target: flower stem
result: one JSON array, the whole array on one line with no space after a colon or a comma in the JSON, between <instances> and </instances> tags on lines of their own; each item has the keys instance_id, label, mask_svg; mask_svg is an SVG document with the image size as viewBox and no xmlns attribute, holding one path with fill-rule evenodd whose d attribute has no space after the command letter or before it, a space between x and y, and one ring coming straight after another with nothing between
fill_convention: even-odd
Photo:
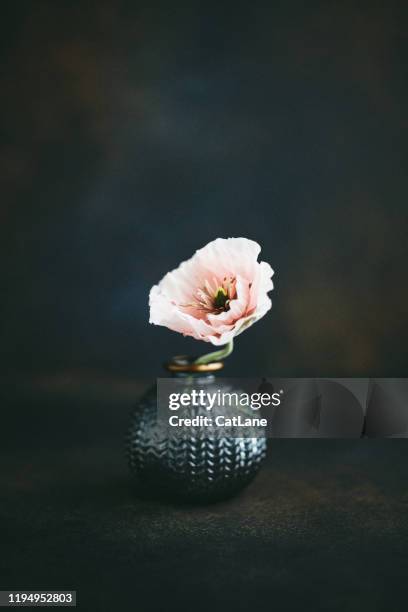
<instances>
[{"instance_id":1,"label":"flower stem","mask_svg":"<svg viewBox=\"0 0 408 612\"><path fill-rule=\"evenodd\" d=\"M231 354L234 348L233 343L233 339L221 349L217 351L206 354L202 356L195 360L194 364L207 364L211 362L218 361L225 358Z\"/></svg>"}]
</instances>

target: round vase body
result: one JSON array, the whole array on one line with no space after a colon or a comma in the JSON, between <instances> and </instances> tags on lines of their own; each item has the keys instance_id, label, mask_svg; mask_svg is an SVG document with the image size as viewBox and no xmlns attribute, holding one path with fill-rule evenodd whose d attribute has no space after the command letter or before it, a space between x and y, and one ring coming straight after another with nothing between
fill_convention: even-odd
<instances>
[{"instance_id":1,"label":"round vase body","mask_svg":"<svg viewBox=\"0 0 408 612\"><path fill-rule=\"evenodd\" d=\"M136 480L138 487L145 493L179 500L204 503L218 501L235 495L253 480L263 462L266 452L266 440L258 430L251 438L251 429L245 432L245 438L233 426L223 429L199 427L186 428L176 435L169 435L169 427L158 417L157 398L157 387L154 386L140 399L132 415L127 440L127 451L129 467ZM188 392L198 385L205 390L237 391L212 374L180 374L183 378L183 391ZM189 417L208 416L206 405L189 406ZM239 412L242 417L253 417L252 408L239 405ZM223 407L223 413L226 417L238 415L236 407Z\"/></svg>"}]
</instances>

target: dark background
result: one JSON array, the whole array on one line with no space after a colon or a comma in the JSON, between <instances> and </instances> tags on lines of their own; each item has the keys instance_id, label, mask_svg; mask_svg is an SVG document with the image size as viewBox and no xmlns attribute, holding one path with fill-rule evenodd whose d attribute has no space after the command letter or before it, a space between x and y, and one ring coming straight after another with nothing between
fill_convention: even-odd
<instances>
[{"instance_id":1,"label":"dark background","mask_svg":"<svg viewBox=\"0 0 408 612\"><path fill-rule=\"evenodd\" d=\"M244 236L255 239L263 246L262 257L276 270L273 312L240 338L228 367L229 374L404 376L407 335L406 233L408 104L405 2L312 2L207 4L196 2L37 2L3 3L1 25L2 67L0 80L2 117L0 240L1 286L1 362L3 375L84 375L157 376L162 361L173 354L204 352L212 347L148 324L148 291L169 270L215 237Z\"/></svg>"},{"instance_id":2,"label":"dark background","mask_svg":"<svg viewBox=\"0 0 408 612\"><path fill-rule=\"evenodd\" d=\"M122 450L129 411L147 383L161 372L161 362L174 354L204 352L212 347L148 324L148 292L166 272L215 237L248 236L263 245L262 257L276 270L272 312L239 338L225 372L228 376L406 376L408 290L406 281L408 109L406 1L352 1L239 3L86 1L3 2L0 23L1 66L0 237L0 452L0 589L77 589L79 606L86 610L247 610L386 611L407 610L407 448L404 440L274 440L259 478L239 497L219 505L188 507L143 499L132 486Z\"/></svg>"}]
</instances>

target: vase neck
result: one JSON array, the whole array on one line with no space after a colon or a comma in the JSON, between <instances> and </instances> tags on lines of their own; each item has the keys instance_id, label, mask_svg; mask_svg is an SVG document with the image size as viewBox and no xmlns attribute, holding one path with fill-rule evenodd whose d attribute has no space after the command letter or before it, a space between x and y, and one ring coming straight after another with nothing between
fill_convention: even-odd
<instances>
[{"instance_id":1,"label":"vase neck","mask_svg":"<svg viewBox=\"0 0 408 612\"><path fill-rule=\"evenodd\" d=\"M217 361L206 364L199 364L195 363L195 357L186 356L175 356L168 362L164 364L165 369L171 373L174 377L193 377L202 378L213 377L214 373L222 369L224 365L222 361Z\"/></svg>"}]
</instances>

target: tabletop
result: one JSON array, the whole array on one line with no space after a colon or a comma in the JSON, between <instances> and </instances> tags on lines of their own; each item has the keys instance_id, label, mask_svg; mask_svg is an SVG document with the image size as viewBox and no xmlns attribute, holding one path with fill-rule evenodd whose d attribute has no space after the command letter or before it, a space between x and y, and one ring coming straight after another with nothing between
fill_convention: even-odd
<instances>
[{"instance_id":1,"label":"tabletop","mask_svg":"<svg viewBox=\"0 0 408 612\"><path fill-rule=\"evenodd\" d=\"M2 385L2 458L0 474L1 590L76 590L79 609L94 610L234 609L321 610L402 610L406 608L407 535L407 471L408 445L404 439L382 440L270 440L266 463L255 481L239 496L227 502L205 506L178 505L141 497L129 474L124 455L124 438L130 410L147 382L73 373L36 379L8 381Z\"/></svg>"}]
</instances>

